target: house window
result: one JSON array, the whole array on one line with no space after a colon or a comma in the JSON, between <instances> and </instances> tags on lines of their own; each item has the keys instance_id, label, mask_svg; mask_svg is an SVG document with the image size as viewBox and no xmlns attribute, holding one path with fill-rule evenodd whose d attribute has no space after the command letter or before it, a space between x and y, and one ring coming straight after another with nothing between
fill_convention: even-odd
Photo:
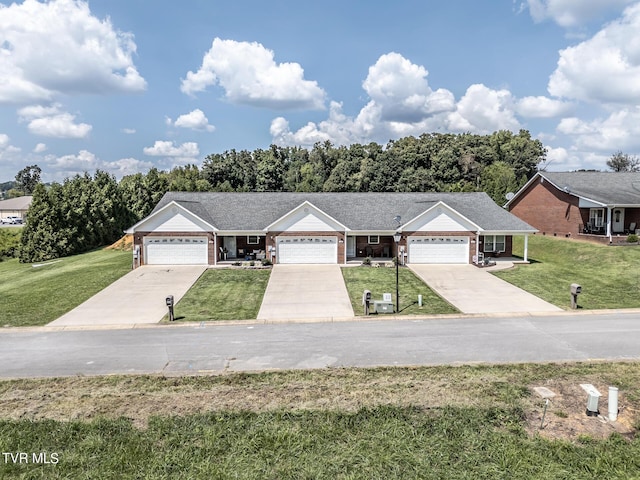
<instances>
[{"instance_id":1,"label":"house window","mask_svg":"<svg viewBox=\"0 0 640 480\"><path fill-rule=\"evenodd\" d=\"M247 236L247 244L254 245L260 244L259 243L259 237L256 235L251 235Z\"/></svg>"},{"instance_id":2,"label":"house window","mask_svg":"<svg viewBox=\"0 0 640 480\"><path fill-rule=\"evenodd\" d=\"M490 235L488 236L484 236L484 252L505 252L505 235Z\"/></svg>"},{"instance_id":3,"label":"house window","mask_svg":"<svg viewBox=\"0 0 640 480\"><path fill-rule=\"evenodd\" d=\"M379 236L377 235L369 235L368 238L368 243L371 244L379 244Z\"/></svg>"},{"instance_id":4,"label":"house window","mask_svg":"<svg viewBox=\"0 0 640 480\"><path fill-rule=\"evenodd\" d=\"M590 223L595 227L603 227L604 225L604 209L600 208L594 208L590 209Z\"/></svg>"}]
</instances>

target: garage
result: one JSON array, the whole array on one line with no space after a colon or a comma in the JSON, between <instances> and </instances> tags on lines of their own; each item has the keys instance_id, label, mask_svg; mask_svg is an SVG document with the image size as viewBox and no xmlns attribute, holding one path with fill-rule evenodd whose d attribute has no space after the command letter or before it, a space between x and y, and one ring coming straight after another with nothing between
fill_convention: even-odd
<instances>
[{"instance_id":1,"label":"garage","mask_svg":"<svg viewBox=\"0 0 640 480\"><path fill-rule=\"evenodd\" d=\"M144 263L150 265L196 265L208 263L208 244L207 237L147 237L144 241Z\"/></svg>"},{"instance_id":2,"label":"garage","mask_svg":"<svg viewBox=\"0 0 640 480\"><path fill-rule=\"evenodd\" d=\"M454 264L469 264L469 237L425 237L413 238L409 237L409 263Z\"/></svg>"},{"instance_id":3,"label":"garage","mask_svg":"<svg viewBox=\"0 0 640 480\"><path fill-rule=\"evenodd\" d=\"M287 264L333 264L337 263L337 237L322 236L316 237L296 237L282 236L277 238L277 248L276 257L278 263Z\"/></svg>"}]
</instances>

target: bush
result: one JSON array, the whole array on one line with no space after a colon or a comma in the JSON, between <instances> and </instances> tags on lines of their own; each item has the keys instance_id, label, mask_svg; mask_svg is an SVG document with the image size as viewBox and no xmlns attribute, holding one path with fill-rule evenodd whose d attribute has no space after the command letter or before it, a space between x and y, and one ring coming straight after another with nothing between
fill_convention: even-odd
<instances>
[{"instance_id":1,"label":"bush","mask_svg":"<svg viewBox=\"0 0 640 480\"><path fill-rule=\"evenodd\" d=\"M372 259L369 257L367 257L362 261L362 265L367 266L371 266L372 262Z\"/></svg>"},{"instance_id":2,"label":"bush","mask_svg":"<svg viewBox=\"0 0 640 480\"><path fill-rule=\"evenodd\" d=\"M272 261L266 258L265 258L261 260L262 266L271 266L273 265Z\"/></svg>"},{"instance_id":3,"label":"bush","mask_svg":"<svg viewBox=\"0 0 640 480\"><path fill-rule=\"evenodd\" d=\"M629 234L626 241L629 243L638 243L638 236L635 234Z\"/></svg>"},{"instance_id":4,"label":"bush","mask_svg":"<svg viewBox=\"0 0 640 480\"><path fill-rule=\"evenodd\" d=\"M4 258L10 258L17 257L20 243L22 228L6 228L0 230L0 261Z\"/></svg>"}]
</instances>

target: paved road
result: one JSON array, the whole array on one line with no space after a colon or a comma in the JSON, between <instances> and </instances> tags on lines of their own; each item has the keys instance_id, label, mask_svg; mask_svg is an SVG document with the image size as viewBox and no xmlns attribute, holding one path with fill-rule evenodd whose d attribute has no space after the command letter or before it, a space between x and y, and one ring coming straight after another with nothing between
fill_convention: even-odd
<instances>
[{"instance_id":1,"label":"paved road","mask_svg":"<svg viewBox=\"0 0 640 480\"><path fill-rule=\"evenodd\" d=\"M270 369L299 369L353 366L367 367L385 365L428 365L485 362L526 362L640 359L640 311L622 313L533 316L494 318L448 318L444 319L276 324L153 326L137 328L92 330L14 329L0 331L0 378L109 374L114 373L162 373L166 374L213 373Z\"/></svg>"}]
</instances>

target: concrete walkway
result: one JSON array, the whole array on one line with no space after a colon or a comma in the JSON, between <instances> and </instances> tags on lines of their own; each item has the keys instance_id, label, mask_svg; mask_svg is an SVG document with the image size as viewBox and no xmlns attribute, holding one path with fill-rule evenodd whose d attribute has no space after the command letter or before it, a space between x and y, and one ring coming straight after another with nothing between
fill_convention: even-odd
<instances>
[{"instance_id":1,"label":"concrete walkway","mask_svg":"<svg viewBox=\"0 0 640 480\"><path fill-rule=\"evenodd\" d=\"M207 266L143 266L127 274L77 307L48 325L53 326L89 326L138 324L159 322L168 311L165 300L168 295L173 295L175 304L186 293L205 270Z\"/></svg>"},{"instance_id":2,"label":"concrete walkway","mask_svg":"<svg viewBox=\"0 0 640 480\"><path fill-rule=\"evenodd\" d=\"M287 265L279 264L274 265L259 313L257 318L261 320L278 319L324 319L353 317L354 314L341 271L339 265Z\"/></svg>"},{"instance_id":3,"label":"concrete walkway","mask_svg":"<svg viewBox=\"0 0 640 480\"><path fill-rule=\"evenodd\" d=\"M472 265L414 265L408 267L431 288L463 313L487 313L552 312L559 312L563 310L494 276L487 271Z\"/></svg>"}]
</instances>

